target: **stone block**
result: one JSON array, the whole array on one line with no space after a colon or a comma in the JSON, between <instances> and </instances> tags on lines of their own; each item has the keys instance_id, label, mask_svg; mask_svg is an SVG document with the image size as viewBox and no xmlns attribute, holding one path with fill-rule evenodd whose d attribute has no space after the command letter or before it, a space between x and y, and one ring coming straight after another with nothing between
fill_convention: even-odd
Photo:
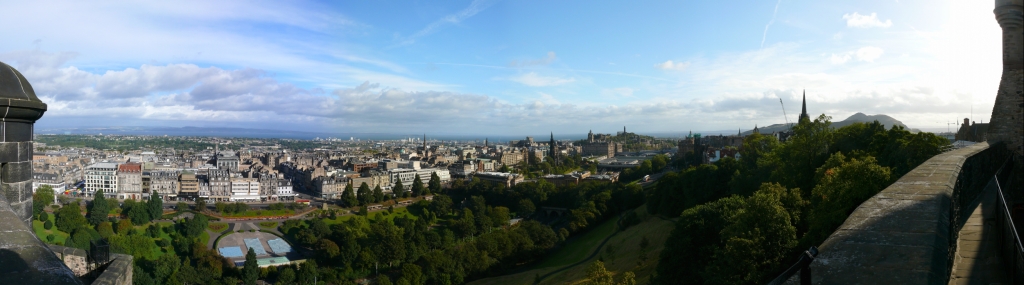
<instances>
[{"instance_id":1,"label":"stone block","mask_svg":"<svg viewBox=\"0 0 1024 285\"><path fill-rule=\"evenodd\" d=\"M32 159L33 148L33 144L31 141L17 143L18 157L19 161L31 161Z\"/></svg>"},{"instance_id":2,"label":"stone block","mask_svg":"<svg viewBox=\"0 0 1024 285\"><path fill-rule=\"evenodd\" d=\"M22 201L21 196L22 192L21 189L16 188L12 188L10 184L6 183L0 183L0 192L3 192L3 195L6 201L10 201L11 203L18 202Z\"/></svg>"},{"instance_id":3,"label":"stone block","mask_svg":"<svg viewBox=\"0 0 1024 285\"><path fill-rule=\"evenodd\" d=\"M23 161L19 162L11 162L0 165L0 179L5 183L10 183L27 181L31 181L33 171L31 161Z\"/></svg>"},{"instance_id":4,"label":"stone block","mask_svg":"<svg viewBox=\"0 0 1024 285\"><path fill-rule=\"evenodd\" d=\"M13 162L19 161L19 156L18 143L14 142L15 143L0 142L0 163Z\"/></svg>"},{"instance_id":5,"label":"stone block","mask_svg":"<svg viewBox=\"0 0 1024 285\"><path fill-rule=\"evenodd\" d=\"M3 135L3 142L24 142L32 140L32 136L33 124L29 123L19 122L4 122Z\"/></svg>"}]
</instances>

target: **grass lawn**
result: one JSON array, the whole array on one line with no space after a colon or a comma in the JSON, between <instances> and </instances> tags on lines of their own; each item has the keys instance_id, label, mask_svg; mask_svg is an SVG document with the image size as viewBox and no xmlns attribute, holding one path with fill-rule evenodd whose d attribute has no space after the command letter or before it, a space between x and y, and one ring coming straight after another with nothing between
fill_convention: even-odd
<instances>
[{"instance_id":1,"label":"grass lawn","mask_svg":"<svg viewBox=\"0 0 1024 285\"><path fill-rule=\"evenodd\" d=\"M615 235L600 249L595 248L604 237L597 239L594 243L584 236L571 243L592 242L588 249L580 251L572 248L572 244L567 245L551 255L532 269L524 272L478 280L468 283L474 285L520 284L525 285L533 284L535 276L544 275L586 257L595 250L600 250L599 254L585 262L557 273L544 279L540 284L579 284L585 281L586 267L591 263L599 258L603 258L607 270L614 272L616 281L621 278L621 274L627 271L632 271L636 276L635 280L639 283L645 282L653 274L658 262L658 258L666 240L674 227L674 223L655 217L646 216L646 207L642 206L636 210L642 222L629 228ZM641 239L646 236L649 242L646 252L647 259L641 262L639 245ZM590 235L601 230L600 226L584 235ZM563 258L563 255L577 255L576 259ZM543 263L550 267L540 267ZM548 265L559 263L561 265ZM609 246L612 250L608 251Z\"/></svg>"},{"instance_id":2,"label":"grass lawn","mask_svg":"<svg viewBox=\"0 0 1024 285\"><path fill-rule=\"evenodd\" d=\"M49 243L46 238L49 234L53 234L55 237L54 241L50 244L62 244L69 236L69 234L62 232L58 230L55 224L55 216L51 212L48 216L50 222L55 225L50 230L46 230L43 225L45 223L33 218L32 223L33 229L37 237L45 243Z\"/></svg>"},{"instance_id":3,"label":"grass lawn","mask_svg":"<svg viewBox=\"0 0 1024 285\"><path fill-rule=\"evenodd\" d=\"M259 227L272 230L277 228L278 226L278 222L261 222L257 224L259 225Z\"/></svg>"},{"instance_id":4,"label":"grass lawn","mask_svg":"<svg viewBox=\"0 0 1024 285\"><path fill-rule=\"evenodd\" d=\"M228 224L226 223L215 222L213 223L209 223L208 225L208 229L215 232L222 232L228 229Z\"/></svg>"},{"instance_id":5,"label":"grass lawn","mask_svg":"<svg viewBox=\"0 0 1024 285\"><path fill-rule=\"evenodd\" d=\"M597 227L585 233L581 236L578 236L573 240L553 253L547 258L533 267L535 269L551 267L559 267L568 265L581 260L591 254L602 241L616 231L616 222L619 218L615 217L606 221Z\"/></svg>"},{"instance_id":6,"label":"grass lawn","mask_svg":"<svg viewBox=\"0 0 1024 285\"><path fill-rule=\"evenodd\" d=\"M395 207L392 214L387 214L387 210L379 211L369 212L366 218L369 220L374 220L377 215L387 215L383 217L389 221L393 221L397 217L403 217L415 219L419 218L408 211L407 207ZM325 223L329 225L338 224L345 222L351 219L357 215L341 215L343 216L338 216L334 219L324 219Z\"/></svg>"}]
</instances>

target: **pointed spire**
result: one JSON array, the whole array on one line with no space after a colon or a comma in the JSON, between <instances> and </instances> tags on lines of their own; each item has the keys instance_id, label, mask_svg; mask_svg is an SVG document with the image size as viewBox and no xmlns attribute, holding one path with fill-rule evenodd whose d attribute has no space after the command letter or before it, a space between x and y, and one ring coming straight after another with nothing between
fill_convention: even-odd
<instances>
[{"instance_id":1,"label":"pointed spire","mask_svg":"<svg viewBox=\"0 0 1024 285\"><path fill-rule=\"evenodd\" d=\"M804 90L803 92L802 109L798 122L802 122L805 118L806 119L810 122L810 118L807 112L806 99L806 91Z\"/></svg>"}]
</instances>

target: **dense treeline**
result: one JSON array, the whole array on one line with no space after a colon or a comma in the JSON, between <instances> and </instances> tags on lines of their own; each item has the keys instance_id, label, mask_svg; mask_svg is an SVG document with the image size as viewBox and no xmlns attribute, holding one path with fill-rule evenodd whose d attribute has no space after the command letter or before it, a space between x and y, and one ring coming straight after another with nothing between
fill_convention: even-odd
<instances>
[{"instance_id":1,"label":"dense treeline","mask_svg":"<svg viewBox=\"0 0 1024 285\"><path fill-rule=\"evenodd\" d=\"M857 206L927 159L949 149L949 141L930 133L911 133L899 127L887 130L879 122L854 124L837 130L830 127L830 118L823 115L813 121L804 120L794 127L794 136L784 143L778 142L775 137L756 134L746 137L740 150L740 160L725 158L712 165L702 165L665 175L650 194L648 209L651 213L680 218L665 245L653 284L754 284L766 282L788 266L806 247L820 244L836 229Z\"/></svg>"}]
</instances>

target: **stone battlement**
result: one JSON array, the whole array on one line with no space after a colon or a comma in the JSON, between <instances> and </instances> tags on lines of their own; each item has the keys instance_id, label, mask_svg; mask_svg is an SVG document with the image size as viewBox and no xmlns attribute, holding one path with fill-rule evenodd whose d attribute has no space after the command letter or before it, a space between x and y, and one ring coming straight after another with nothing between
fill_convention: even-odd
<instances>
[{"instance_id":1,"label":"stone battlement","mask_svg":"<svg viewBox=\"0 0 1024 285\"><path fill-rule=\"evenodd\" d=\"M902 177L896 182L860 205L834 233L819 248L821 253L810 266L813 272L812 279L813 284L947 284L956 251L959 232L970 213L967 209L1009 155L1009 151L1001 145L991 147L985 142L935 156Z\"/></svg>"}]
</instances>

